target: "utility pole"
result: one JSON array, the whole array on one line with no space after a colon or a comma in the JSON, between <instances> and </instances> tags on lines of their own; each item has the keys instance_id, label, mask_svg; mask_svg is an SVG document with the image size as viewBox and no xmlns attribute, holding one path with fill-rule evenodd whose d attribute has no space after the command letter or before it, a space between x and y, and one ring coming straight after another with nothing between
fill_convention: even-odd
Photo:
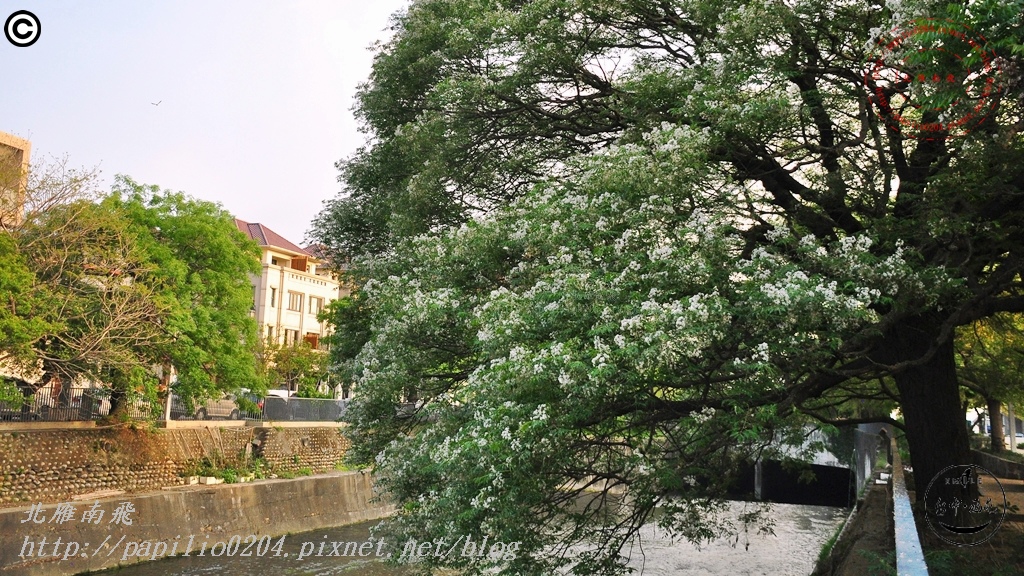
<instances>
[{"instance_id":1,"label":"utility pole","mask_svg":"<svg viewBox=\"0 0 1024 576\"><path fill-rule=\"evenodd\" d=\"M1016 429L1016 418L1013 403L1008 401L1007 405L1009 418L1009 426L1010 450L1013 454L1017 452Z\"/></svg>"},{"instance_id":2,"label":"utility pole","mask_svg":"<svg viewBox=\"0 0 1024 576\"><path fill-rule=\"evenodd\" d=\"M166 395L164 409L164 421L166 422L171 420L172 393L170 377L171 366L169 362L165 362L161 367L161 378L163 387Z\"/></svg>"}]
</instances>

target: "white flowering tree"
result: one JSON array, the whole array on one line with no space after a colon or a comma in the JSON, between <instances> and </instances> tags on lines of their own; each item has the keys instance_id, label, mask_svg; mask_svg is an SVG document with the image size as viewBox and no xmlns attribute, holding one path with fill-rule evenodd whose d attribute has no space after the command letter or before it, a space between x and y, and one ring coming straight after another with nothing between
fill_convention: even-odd
<instances>
[{"instance_id":1,"label":"white flowering tree","mask_svg":"<svg viewBox=\"0 0 1024 576\"><path fill-rule=\"evenodd\" d=\"M825 243L808 234L798 237L779 228L745 259L744 230L759 214L736 206L742 187L715 180L703 158L714 140L681 127L654 130L642 144L620 146L585 162L587 176L573 183L543 185L507 211L441 235L415 238L391 258L374 260L359 298L372 310L372 336L352 363L361 396L353 409L355 449L360 458L376 457L382 486L408 506L392 528L410 538L462 533L524 543L520 552L541 552L554 541L570 547L586 536L604 544L589 554L553 554L517 558L511 570L550 574L551 563L572 562L581 574L602 573L631 533L615 523L603 527L596 519L608 510L571 508L590 492L630 494L626 527L639 525L662 506L661 523L696 541L734 528L716 514L715 496L721 496L738 459L765 449L766 441L787 430L788 417L864 367L855 353L872 341L882 319L877 305L941 299L959 293L958 283L940 271L915 268L899 244L872 251L873 239L864 233ZM395 404L414 389L422 407L413 415L395 413Z\"/></svg>"},{"instance_id":2,"label":"white flowering tree","mask_svg":"<svg viewBox=\"0 0 1024 576\"><path fill-rule=\"evenodd\" d=\"M489 559L506 574L612 574L622 571L621 549L647 520L694 541L738 529L722 516L720 498L738 461L764 452L770 439L798 433L806 422L887 421L889 415L851 408L858 401L899 403L916 474L925 477L969 457L953 345L955 327L995 313L1024 311L1021 289L1024 142L1019 128L1024 109L1019 73L1020 10L987 4L970 10L918 3L537 1L486 3L454 0L417 2L396 21L397 35L379 54L359 107L375 141L342 166L348 194L330 203L315 225L318 239L339 252L364 251L353 276L363 284L355 297L334 307L337 367L356 382L359 397L350 412L354 460L375 464L380 484L403 508L388 528L403 539L472 538L521 543L516 555ZM874 91L871 54L887 31L925 15L959 18L991 37L994 65L960 81L993 80L985 115L955 126L915 98L941 99L949 92L893 84ZM485 571L489 561L454 554L425 557L422 563ZM765 517L754 513L743 520L766 529ZM961 63L928 63L950 73Z\"/></svg>"}]
</instances>

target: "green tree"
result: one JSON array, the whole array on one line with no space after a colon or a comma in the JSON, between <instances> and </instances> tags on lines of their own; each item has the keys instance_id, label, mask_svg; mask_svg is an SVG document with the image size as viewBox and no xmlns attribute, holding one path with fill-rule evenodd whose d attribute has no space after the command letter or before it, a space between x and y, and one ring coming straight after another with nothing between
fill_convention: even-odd
<instances>
[{"instance_id":1,"label":"green tree","mask_svg":"<svg viewBox=\"0 0 1024 576\"><path fill-rule=\"evenodd\" d=\"M0 347L0 358L25 396L57 379L67 384L80 380L103 382L112 388L112 410L118 412L126 396L142 393L154 397L158 388L153 365L175 366L181 388L187 396L207 396L215 390L259 386L254 355L256 341L255 322L249 317L252 293L247 274L258 272L258 248L235 228L232 218L220 206L137 184L126 177L119 177L111 194L104 196L97 191L95 173L69 170L61 162L35 167L27 182L25 218L0 234L0 280L10 298L0 316L0 327L6 335Z\"/></svg>"},{"instance_id":2,"label":"green tree","mask_svg":"<svg viewBox=\"0 0 1024 576\"><path fill-rule=\"evenodd\" d=\"M22 198L21 189L26 179L22 166L5 157L0 157L0 294L4 295L0 310L0 374L33 372L32 362L35 358L31 345L51 328L45 316L46 302L35 289L35 276L19 250L16 239L12 233L12 227L19 222L23 210L19 202Z\"/></svg>"},{"instance_id":3,"label":"green tree","mask_svg":"<svg viewBox=\"0 0 1024 576\"><path fill-rule=\"evenodd\" d=\"M146 349L161 338L158 323L164 307L155 297L151 282L153 269L123 217L96 204L96 176L93 172L68 170L62 161L36 167L29 175L25 196L24 218L4 232L7 246L11 249L9 264L22 263L31 275L31 284L23 284L21 294L36 304L10 310L23 321L40 328L25 339L5 341L5 352L13 350L17 373L12 379L26 396L54 380L69 384L80 378L116 383L116 390L140 386L145 364L137 351Z\"/></svg>"},{"instance_id":4,"label":"green tree","mask_svg":"<svg viewBox=\"0 0 1024 576\"><path fill-rule=\"evenodd\" d=\"M261 391L265 385L259 378L256 354L258 339L255 320L250 315L253 299L249 275L259 273L259 248L253 241L237 230L232 216L217 204L188 197L181 193L162 191L156 186L139 184L124 176L118 176L111 194L102 203L111 210L125 215L153 266L153 283L157 292L156 298L167 310L160 322L163 338L158 344L138 351L154 363L171 366L177 371L176 393L189 397L208 397L220 391L248 388Z\"/></svg>"},{"instance_id":5,"label":"green tree","mask_svg":"<svg viewBox=\"0 0 1024 576\"><path fill-rule=\"evenodd\" d=\"M362 280L358 305L335 308L338 339L354 328L356 345L336 357L355 378L360 398L351 410L354 458L376 465L385 488L405 507L391 525L408 536L431 540L454 532L523 543L518 558L501 564L506 573L546 574L565 564L581 575L619 571L618 549L661 505L660 523L695 541L727 528L712 513L732 464L813 418L826 418L832 400L898 398L916 475L922 479L969 457L953 343L956 328L997 313L1024 311L1021 280L1024 198L1024 85L1020 82L1021 2L952 5L918 2L867 4L674 1L650 2L423 0L395 19L395 37L380 50L358 105L371 142L341 166L345 194L329 203L314 225L316 238L336 253L362 254L353 277ZM925 29L890 54L876 55L890 30L924 17L945 18L992 41L983 57L959 36ZM607 496L619 487L629 492L613 522L599 506L576 508L587 484ZM922 70L956 81L940 89L917 81ZM937 47L933 61L900 60L927 46ZM418 411L396 410L396 403L418 397ZM428 559L466 569L464 558ZM961 62L941 57L959 50L970 52ZM597 548L568 548L592 537Z\"/></svg>"},{"instance_id":6,"label":"green tree","mask_svg":"<svg viewBox=\"0 0 1024 576\"><path fill-rule=\"evenodd\" d=\"M314 349L307 342L301 342L291 345L281 345L265 342L260 356L264 359L264 368L269 385L275 387L282 384L286 385L289 391L296 392L299 397L324 397L317 389L318 385L327 378L328 356L326 352Z\"/></svg>"},{"instance_id":7,"label":"green tree","mask_svg":"<svg viewBox=\"0 0 1024 576\"><path fill-rule=\"evenodd\" d=\"M351 390L351 384L356 376L349 360L355 357L370 338L370 314L359 292L355 292L350 295L331 301L320 314L321 321L329 322L337 326L344 326L345 334L335 332L325 338L330 344L326 368L329 374L336 377L342 383L344 397L348 397Z\"/></svg>"},{"instance_id":8,"label":"green tree","mask_svg":"<svg viewBox=\"0 0 1024 576\"><path fill-rule=\"evenodd\" d=\"M16 243L9 233L0 233L0 292L6 296L6 300L0 308L0 357L0 363L10 370L21 373L34 371L33 362L36 358L32 345L52 329L53 318L46 313L46 301L35 289L34 274L18 251Z\"/></svg>"},{"instance_id":9,"label":"green tree","mask_svg":"<svg viewBox=\"0 0 1024 576\"><path fill-rule=\"evenodd\" d=\"M1000 314L960 328L957 341L957 357L960 380L969 391L968 402L986 410L991 420L991 446L994 452L1004 449L1004 431L1002 426L1001 409L1004 402L1019 404L1024 400L1024 382L1021 375L1024 371L1024 325L1019 315Z\"/></svg>"}]
</instances>

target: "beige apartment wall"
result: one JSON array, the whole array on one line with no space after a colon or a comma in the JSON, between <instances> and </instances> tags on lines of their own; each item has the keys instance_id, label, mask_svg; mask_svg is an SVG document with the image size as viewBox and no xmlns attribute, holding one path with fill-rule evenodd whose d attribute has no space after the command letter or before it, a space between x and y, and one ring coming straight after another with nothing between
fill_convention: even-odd
<instances>
[{"instance_id":1,"label":"beige apartment wall","mask_svg":"<svg viewBox=\"0 0 1024 576\"><path fill-rule=\"evenodd\" d=\"M24 204L23 197L30 160L31 142L4 132L0 132L0 228L17 225L23 217Z\"/></svg>"},{"instance_id":2,"label":"beige apartment wall","mask_svg":"<svg viewBox=\"0 0 1024 576\"><path fill-rule=\"evenodd\" d=\"M255 315L262 337L267 338L267 326L273 327L273 341L283 345L285 330L298 330L300 341L308 333L314 333L322 337L329 335L329 327L324 323L319 322L310 309L310 296L322 298L324 306L338 298L341 293L340 283L332 277L293 269L289 267L271 264L272 258L287 259L292 258L288 254L265 248L262 259L263 264L261 276L250 278L255 288ZM302 294L301 311L289 310L289 292ZM272 288L277 289L272 307L271 303ZM311 263L309 268L314 271L316 263Z\"/></svg>"}]
</instances>

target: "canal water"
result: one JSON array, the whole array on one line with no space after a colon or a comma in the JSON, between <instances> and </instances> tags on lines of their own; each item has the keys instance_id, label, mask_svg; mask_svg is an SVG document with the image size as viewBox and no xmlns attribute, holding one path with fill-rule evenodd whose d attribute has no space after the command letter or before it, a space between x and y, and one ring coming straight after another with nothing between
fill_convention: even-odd
<instances>
[{"instance_id":1,"label":"canal water","mask_svg":"<svg viewBox=\"0 0 1024 576\"><path fill-rule=\"evenodd\" d=\"M651 524L641 531L641 544L626 552L637 574L644 576L703 576L707 575L780 576L806 576L811 573L822 545L830 538L849 511L841 508L775 503L770 514L775 521L774 536L751 535L713 541L698 548L685 542L674 542ZM321 542L372 543L369 530L376 523L370 522L332 529L288 535L280 547L260 556L252 553L250 557L204 556L176 557L139 564L117 571L117 576L191 576L228 574L242 576L331 576L400 576L407 572L372 560L372 545L365 547L368 558L328 557L332 545L327 544L321 557L315 556ZM736 517L744 511L744 502L732 502L729 509Z\"/></svg>"}]
</instances>

